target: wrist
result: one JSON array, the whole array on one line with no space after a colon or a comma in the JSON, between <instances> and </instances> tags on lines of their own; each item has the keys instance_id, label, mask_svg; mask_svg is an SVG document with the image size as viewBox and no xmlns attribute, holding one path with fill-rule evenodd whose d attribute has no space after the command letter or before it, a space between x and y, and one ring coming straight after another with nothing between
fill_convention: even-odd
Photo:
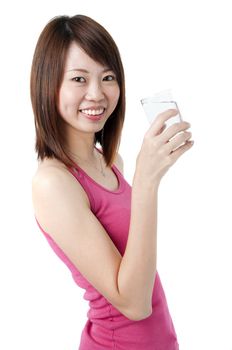
<instances>
[{"instance_id":1,"label":"wrist","mask_svg":"<svg viewBox=\"0 0 232 350\"><path fill-rule=\"evenodd\" d=\"M133 185L132 183L133 188L135 187L140 189L144 191L153 192L157 192L160 184L160 180L155 178L153 181L147 179L137 172L134 174L133 181Z\"/></svg>"}]
</instances>

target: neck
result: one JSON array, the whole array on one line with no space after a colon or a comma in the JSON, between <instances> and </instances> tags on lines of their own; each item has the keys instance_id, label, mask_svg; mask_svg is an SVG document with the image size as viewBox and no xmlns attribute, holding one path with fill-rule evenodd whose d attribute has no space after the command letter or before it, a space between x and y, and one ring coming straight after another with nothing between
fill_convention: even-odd
<instances>
[{"instance_id":1,"label":"neck","mask_svg":"<svg viewBox=\"0 0 232 350\"><path fill-rule=\"evenodd\" d=\"M62 136L63 140L62 141L64 149L70 157L77 157L75 158L80 159L91 162L95 159L96 159L96 152L94 143L95 137L95 133L91 132L85 132L85 133L78 130L72 128L63 121L61 119Z\"/></svg>"},{"instance_id":2,"label":"neck","mask_svg":"<svg viewBox=\"0 0 232 350\"><path fill-rule=\"evenodd\" d=\"M93 148L87 153L89 154L82 152L75 152L69 148L67 147L65 147L65 150L69 156L73 159L77 161L82 161L88 163L92 163L96 162L96 158L100 158L99 157L97 153L99 152L95 150L95 146L93 146Z\"/></svg>"}]
</instances>

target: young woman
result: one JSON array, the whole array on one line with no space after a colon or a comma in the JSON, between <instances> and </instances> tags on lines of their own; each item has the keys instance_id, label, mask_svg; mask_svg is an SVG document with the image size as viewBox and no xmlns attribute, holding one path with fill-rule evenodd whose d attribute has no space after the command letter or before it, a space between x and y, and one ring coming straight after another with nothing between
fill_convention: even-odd
<instances>
[{"instance_id":1,"label":"young woman","mask_svg":"<svg viewBox=\"0 0 232 350\"><path fill-rule=\"evenodd\" d=\"M191 148L193 142L189 141L192 134L186 130L191 126L186 122L182 122L165 129L165 121L176 114L177 110L168 110L158 116L145 134L140 151L136 159L136 167L131 187L123 177L123 161L118 152L125 113L125 92L123 67L117 47L109 33L99 24L87 16L79 15L73 17L63 16L55 17L44 28L38 40L33 59L31 73L31 98L35 119L37 160L39 160L38 169L32 179L32 196L36 222L54 251L70 270L77 285L86 290L84 297L89 303L88 320L82 331L79 350L119 349L124 350L177 350L179 346L161 282L156 267L157 243L157 200L159 185L163 176L182 154ZM97 148L97 142L102 146Z\"/></svg>"}]
</instances>

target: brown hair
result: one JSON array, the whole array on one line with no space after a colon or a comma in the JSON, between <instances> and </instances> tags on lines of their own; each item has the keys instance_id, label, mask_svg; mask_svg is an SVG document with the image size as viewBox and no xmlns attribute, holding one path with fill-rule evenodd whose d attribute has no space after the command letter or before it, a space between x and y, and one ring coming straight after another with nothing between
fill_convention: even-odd
<instances>
[{"instance_id":1,"label":"brown hair","mask_svg":"<svg viewBox=\"0 0 232 350\"><path fill-rule=\"evenodd\" d=\"M123 67L118 49L113 39L107 31L98 23L89 17L82 15L77 15L72 17L66 16L58 16L50 20L43 30L39 37L35 50L31 70L31 78L30 85L31 99L34 116L36 135L35 150L37 153L37 158L42 160L46 157L51 158L55 157L61 161L67 166L75 166L75 164L65 151L63 147L63 137L59 125L60 115L57 108L58 95L64 72L64 68L67 52L70 45L74 40L90 57L101 64L109 66L115 73L120 90L120 95L117 106L104 126L104 132L100 131L95 134L94 145L98 142L101 144L104 158L107 166L111 166L119 147L121 139L121 135L125 114L125 84Z\"/></svg>"}]
</instances>

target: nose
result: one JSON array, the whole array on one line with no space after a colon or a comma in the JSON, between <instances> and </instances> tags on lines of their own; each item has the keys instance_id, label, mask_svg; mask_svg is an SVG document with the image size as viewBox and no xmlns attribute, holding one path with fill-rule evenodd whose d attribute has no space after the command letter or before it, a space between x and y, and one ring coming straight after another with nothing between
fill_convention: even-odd
<instances>
[{"instance_id":1,"label":"nose","mask_svg":"<svg viewBox=\"0 0 232 350\"><path fill-rule=\"evenodd\" d=\"M95 100L99 101L103 99L104 99L104 94L103 89L100 83L96 81L89 83L85 98L89 100Z\"/></svg>"}]
</instances>

